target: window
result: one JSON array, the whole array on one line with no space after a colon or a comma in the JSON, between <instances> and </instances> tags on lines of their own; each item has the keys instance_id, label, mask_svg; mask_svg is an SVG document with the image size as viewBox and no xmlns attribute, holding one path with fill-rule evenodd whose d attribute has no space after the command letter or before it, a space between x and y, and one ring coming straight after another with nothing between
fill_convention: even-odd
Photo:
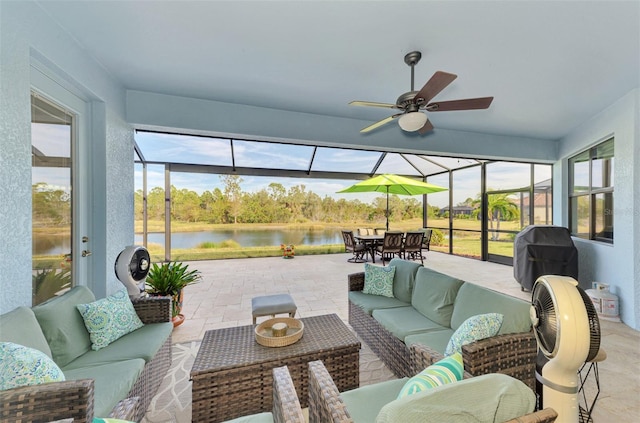
<instances>
[{"instance_id":1,"label":"window","mask_svg":"<svg viewBox=\"0 0 640 423\"><path fill-rule=\"evenodd\" d=\"M582 238L613 243L613 224L614 160L614 139L612 138L569 159L569 214L570 228L573 235Z\"/></svg>"}]
</instances>

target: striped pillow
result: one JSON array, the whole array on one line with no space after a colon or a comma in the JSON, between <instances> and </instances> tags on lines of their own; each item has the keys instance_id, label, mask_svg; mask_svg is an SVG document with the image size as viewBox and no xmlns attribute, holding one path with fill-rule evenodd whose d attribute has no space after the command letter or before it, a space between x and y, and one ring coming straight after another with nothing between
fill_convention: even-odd
<instances>
[{"instance_id":1,"label":"striped pillow","mask_svg":"<svg viewBox=\"0 0 640 423\"><path fill-rule=\"evenodd\" d=\"M439 361L428 367L418 374L408 380L398 395L397 399L435 387L462 380L463 376L463 364L461 354L456 353Z\"/></svg>"}]
</instances>

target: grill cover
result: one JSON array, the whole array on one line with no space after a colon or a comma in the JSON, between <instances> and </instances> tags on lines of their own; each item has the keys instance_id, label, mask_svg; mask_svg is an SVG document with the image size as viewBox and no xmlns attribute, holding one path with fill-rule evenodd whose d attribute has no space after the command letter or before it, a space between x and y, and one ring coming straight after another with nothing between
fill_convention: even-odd
<instances>
[{"instance_id":1,"label":"grill cover","mask_svg":"<svg viewBox=\"0 0 640 423\"><path fill-rule=\"evenodd\" d=\"M531 290L538 277L544 275L550 275L571 276L578 281L578 253L567 228L558 226L542 225L531 225L522 230L514 239L514 256L513 263L514 277L521 285L523 290Z\"/></svg>"}]
</instances>

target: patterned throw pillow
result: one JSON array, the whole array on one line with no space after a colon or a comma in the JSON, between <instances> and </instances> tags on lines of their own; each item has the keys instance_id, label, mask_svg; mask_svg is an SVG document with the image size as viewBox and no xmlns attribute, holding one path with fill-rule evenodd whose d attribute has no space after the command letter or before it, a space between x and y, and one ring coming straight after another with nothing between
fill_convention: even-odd
<instances>
[{"instance_id":1,"label":"patterned throw pillow","mask_svg":"<svg viewBox=\"0 0 640 423\"><path fill-rule=\"evenodd\" d=\"M136 313L132 303L127 294L127 291L123 289L106 298L87 304L79 304L77 307L83 317L85 325L90 335L93 350L98 350L105 347L122 336L144 326Z\"/></svg>"},{"instance_id":2,"label":"patterned throw pillow","mask_svg":"<svg viewBox=\"0 0 640 423\"><path fill-rule=\"evenodd\" d=\"M462 380L464 371L463 368L462 356L458 352L431 365L418 374L407 381L398 395L398 399L402 398L408 395L427 390L435 387Z\"/></svg>"},{"instance_id":3,"label":"patterned throw pillow","mask_svg":"<svg viewBox=\"0 0 640 423\"><path fill-rule=\"evenodd\" d=\"M363 293L384 296L393 298L393 281L395 273L395 266L389 266L384 267L380 266L377 266L367 263L364 264L365 273Z\"/></svg>"},{"instance_id":4,"label":"patterned throw pillow","mask_svg":"<svg viewBox=\"0 0 640 423\"><path fill-rule=\"evenodd\" d=\"M44 353L38 350L9 342L0 342L0 391L17 387L34 385L65 380L64 374L51 358Z\"/></svg>"},{"instance_id":5,"label":"patterned throw pillow","mask_svg":"<svg viewBox=\"0 0 640 423\"><path fill-rule=\"evenodd\" d=\"M461 324L451 337L445 351L445 355L450 355L456 352L462 354L462 346L476 341L494 336L498 333L502 324L504 316L498 313L488 313L470 317Z\"/></svg>"}]
</instances>

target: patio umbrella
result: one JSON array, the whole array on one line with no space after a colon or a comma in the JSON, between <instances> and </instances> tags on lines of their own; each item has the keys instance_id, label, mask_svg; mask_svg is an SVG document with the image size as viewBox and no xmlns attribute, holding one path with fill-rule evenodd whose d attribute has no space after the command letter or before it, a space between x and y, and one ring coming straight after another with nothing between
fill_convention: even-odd
<instances>
[{"instance_id":1,"label":"patio umbrella","mask_svg":"<svg viewBox=\"0 0 640 423\"><path fill-rule=\"evenodd\" d=\"M386 193L387 200L386 205L386 229L389 230L389 194L406 195L417 195L433 193L447 190L447 188L442 187L417 180L393 174L382 174L360 182L337 192L339 193L378 192Z\"/></svg>"}]
</instances>

